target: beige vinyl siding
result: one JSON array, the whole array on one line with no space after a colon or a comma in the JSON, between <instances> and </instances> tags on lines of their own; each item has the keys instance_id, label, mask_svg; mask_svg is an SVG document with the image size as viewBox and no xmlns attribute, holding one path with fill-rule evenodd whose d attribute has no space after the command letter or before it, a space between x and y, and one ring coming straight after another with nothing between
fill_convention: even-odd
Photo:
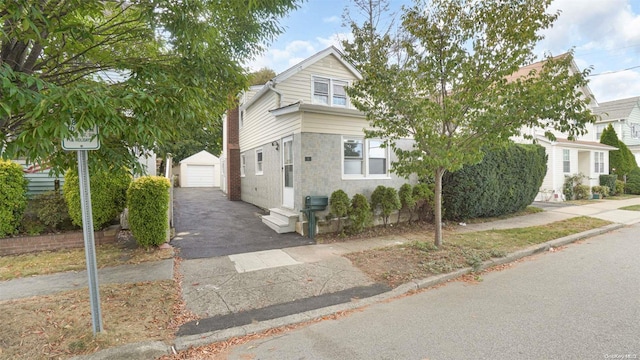
<instances>
[{"instance_id":1,"label":"beige vinyl siding","mask_svg":"<svg viewBox=\"0 0 640 360\"><path fill-rule=\"evenodd\" d=\"M240 149L243 151L257 147L289 135L300 132L300 122L298 114L286 115L277 118L268 111L276 108L276 94L270 91L245 110L243 127L240 130Z\"/></svg>"},{"instance_id":2,"label":"beige vinyl siding","mask_svg":"<svg viewBox=\"0 0 640 360\"><path fill-rule=\"evenodd\" d=\"M345 135L349 135L364 136L363 129L369 128L367 120L364 118L359 118L346 116L312 113L303 113L302 118L302 132L319 133Z\"/></svg>"},{"instance_id":3,"label":"beige vinyl siding","mask_svg":"<svg viewBox=\"0 0 640 360\"><path fill-rule=\"evenodd\" d=\"M629 118L625 120L625 123L621 124L622 130L623 130L623 134L621 138L626 145L640 145L640 137L634 139L631 129L631 124L635 125L637 131L640 131L640 108L637 106L635 106L629 115Z\"/></svg>"},{"instance_id":4,"label":"beige vinyl siding","mask_svg":"<svg viewBox=\"0 0 640 360\"><path fill-rule=\"evenodd\" d=\"M300 101L306 104L312 104L312 80L313 76L317 76L329 78L337 80L345 80L350 82L356 79L353 73L348 69L333 55L329 55L297 73L276 86L276 89L283 93L284 101L283 106Z\"/></svg>"}]
</instances>

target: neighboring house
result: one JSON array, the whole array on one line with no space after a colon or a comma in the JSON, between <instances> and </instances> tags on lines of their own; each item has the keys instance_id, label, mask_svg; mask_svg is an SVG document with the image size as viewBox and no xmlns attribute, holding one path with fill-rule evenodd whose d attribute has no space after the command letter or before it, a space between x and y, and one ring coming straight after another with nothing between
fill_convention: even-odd
<instances>
[{"instance_id":1,"label":"neighboring house","mask_svg":"<svg viewBox=\"0 0 640 360\"><path fill-rule=\"evenodd\" d=\"M566 176L581 174L586 176L583 184L591 186L599 185L599 175L609 173L609 152L617 148L598 143L594 124L586 124L587 132L575 140L568 140L567 135L556 131L552 131L557 140L551 141L543 135L549 129L537 128L523 128L521 133L532 136L536 142L545 148L548 158L547 164L548 170L536 199L538 201L565 201L562 189ZM525 76L533 70L540 71L544 62L537 62L522 68L510 78ZM599 107L589 87L585 86L581 91L585 98L590 98L592 111ZM530 143L533 141L517 136L514 141L522 143ZM571 70L575 72L579 71L576 64L572 62Z\"/></svg>"},{"instance_id":2,"label":"neighboring house","mask_svg":"<svg viewBox=\"0 0 640 360\"><path fill-rule=\"evenodd\" d=\"M204 150L182 160L181 161L174 171L174 174L179 176L179 181L180 187L220 187L220 160L221 159Z\"/></svg>"},{"instance_id":3,"label":"neighboring house","mask_svg":"<svg viewBox=\"0 0 640 360\"><path fill-rule=\"evenodd\" d=\"M231 200L241 200L271 211L270 215L262 217L265 223L278 232L293 232L300 221L300 210L305 208L305 196L330 196L333 191L343 189L350 197L359 192L369 196L378 184L398 188L409 180L396 176L389 171L390 163L396 158L392 150L381 147L383 139L365 139L363 129L370 127L363 113L352 107L344 87L362 77L357 70L342 58L342 54L334 47L329 47L278 75L263 86L254 86L240 96L238 108L228 112L224 120L223 153L220 158L224 168L221 174L222 188ZM400 146L411 146L411 140L402 140Z\"/></svg>"},{"instance_id":4,"label":"neighboring house","mask_svg":"<svg viewBox=\"0 0 640 360\"><path fill-rule=\"evenodd\" d=\"M613 126L618 138L629 148L636 158L636 162L640 164L640 96L600 103L598 107L593 109L594 113L600 117L595 126L596 132L596 140L600 141L600 136L605 128L610 124Z\"/></svg>"}]
</instances>

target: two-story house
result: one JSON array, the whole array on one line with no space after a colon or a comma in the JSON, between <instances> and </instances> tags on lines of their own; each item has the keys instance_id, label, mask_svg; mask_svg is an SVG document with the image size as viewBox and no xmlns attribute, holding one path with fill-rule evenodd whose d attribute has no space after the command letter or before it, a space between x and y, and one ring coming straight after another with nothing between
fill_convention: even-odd
<instances>
[{"instance_id":1,"label":"two-story house","mask_svg":"<svg viewBox=\"0 0 640 360\"><path fill-rule=\"evenodd\" d=\"M358 71L346 61L336 47L329 47L281 73L262 86L254 86L240 96L237 109L228 112L224 122L223 152L221 158L223 169L221 187L230 199L244 201L270 211L270 215L262 217L265 223L278 232L293 232L300 221L305 196L330 196L333 191L343 189L350 197L359 192L369 196L378 184L398 188L409 180L390 173L390 165L395 156L389 148L382 147L384 139L365 139L364 130L369 127L365 115L352 106L344 88L361 77ZM406 140L406 146L411 147L411 140Z\"/></svg>"},{"instance_id":2,"label":"two-story house","mask_svg":"<svg viewBox=\"0 0 640 360\"><path fill-rule=\"evenodd\" d=\"M562 189L566 176L581 174L585 175L584 185L592 186L599 185L599 175L609 173L609 152L617 148L599 143L597 138L594 124L586 124L586 133L574 140L568 140L566 134L551 129L556 138L553 142L544 135L550 129L540 128L523 128L520 133L530 135L539 144L545 148L548 157L547 164L547 173L544 179L539 192L535 200L540 201L565 201ZM540 71L543 65L542 61L521 68L513 77L527 76L531 71ZM589 87L585 86L579 90L584 97L591 100L590 105L591 109L594 113L599 105ZM520 137L514 137L514 141L522 143L529 143L533 141ZM577 65L572 61L570 71L579 72Z\"/></svg>"},{"instance_id":3,"label":"two-story house","mask_svg":"<svg viewBox=\"0 0 640 360\"><path fill-rule=\"evenodd\" d=\"M640 164L640 97L629 98L600 103L598 107L593 109L594 113L600 117L595 126L596 139L598 142L603 131L610 123L616 132L618 138L629 148L636 158L636 162Z\"/></svg>"}]
</instances>

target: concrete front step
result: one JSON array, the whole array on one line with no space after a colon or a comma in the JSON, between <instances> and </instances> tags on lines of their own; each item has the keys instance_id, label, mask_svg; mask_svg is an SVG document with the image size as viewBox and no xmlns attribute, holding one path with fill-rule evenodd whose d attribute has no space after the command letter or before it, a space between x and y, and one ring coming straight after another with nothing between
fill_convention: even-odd
<instances>
[{"instance_id":1,"label":"concrete front step","mask_svg":"<svg viewBox=\"0 0 640 360\"><path fill-rule=\"evenodd\" d=\"M295 225L299 217L298 214L290 210L279 208L273 208L269 210L270 214L262 217L262 222L278 233L286 233L295 231Z\"/></svg>"}]
</instances>

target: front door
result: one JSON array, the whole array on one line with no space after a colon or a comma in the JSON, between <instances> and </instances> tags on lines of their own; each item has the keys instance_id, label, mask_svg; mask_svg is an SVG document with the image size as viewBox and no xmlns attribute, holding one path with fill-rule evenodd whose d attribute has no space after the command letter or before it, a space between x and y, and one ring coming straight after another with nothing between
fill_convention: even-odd
<instances>
[{"instance_id":1,"label":"front door","mask_svg":"<svg viewBox=\"0 0 640 360\"><path fill-rule=\"evenodd\" d=\"M289 208L294 209L294 184L293 177L294 173L293 156L293 137L287 137L282 140L283 170L283 206Z\"/></svg>"}]
</instances>

